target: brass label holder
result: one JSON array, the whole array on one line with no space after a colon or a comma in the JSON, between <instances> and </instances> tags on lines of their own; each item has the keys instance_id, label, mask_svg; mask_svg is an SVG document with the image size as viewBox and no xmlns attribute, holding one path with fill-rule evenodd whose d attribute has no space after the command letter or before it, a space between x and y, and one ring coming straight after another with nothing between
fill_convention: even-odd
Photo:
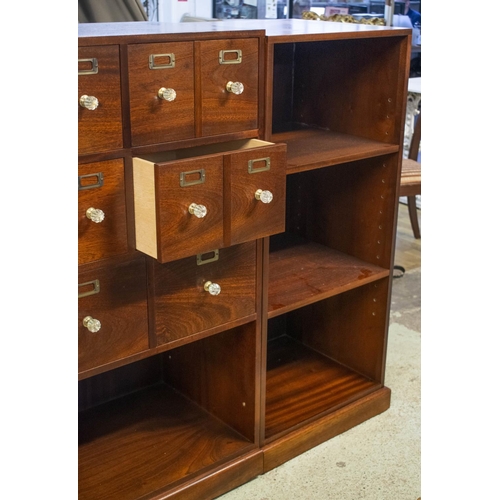
<instances>
[{"instance_id":1,"label":"brass label holder","mask_svg":"<svg viewBox=\"0 0 500 500\"><path fill-rule=\"evenodd\" d=\"M270 170L271 164L271 162L270 157L264 157L266 158L261 158L248 161L248 173L252 174L253 173L257 173ZM259 164L261 163L264 162L264 165L258 166L254 166L255 164Z\"/></svg>"},{"instance_id":2,"label":"brass label holder","mask_svg":"<svg viewBox=\"0 0 500 500\"><path fill-rule=\"evenodd\" d=\"M95 280L79 284L78 285L79 289L82 287L87 287L91 285L92 289L87 291L81 292L78 293L78 298L80 298L96 294L100 292L100 284L98 279Z\"/></svg>"},{"instance_id":3,"label":"brass label holder","mask_svg":"<svg viewBox=\"0 0 500 500\"><path fill-rule=\"evenodd\" d=\"M78 190L84 190L98 188L103 187L104 177L102 172L99 172L95 173L84 175L78 177ZM91 184L84 184L81 182L85 179L93 178L91 177L96 177L96 182L95 182Z\"/></svg>"},{"instance_id":4,"label":"brass label holder","mask_svg":"<svg viewBox=\"0 0 500 500\"><path fill-rule=\"evenodd\" d=\"M98 60L95 58L89 58L87 59L78 59L78 64L83 63L90 63L91 66L90 69L86 69L78 70L78 75L86 75L97 74L98 72Z\"/></svg>"},{"instance_id":5,"label":"brass label holder","mask_svg":"<svg viewBox=\"0 0 500 500\"><path fill-rule=\"evenodd\" d=\"M175 53L166 53L164 54L151 54L149 57L149 69L154 70L173 68L175 67ZM158 64L156 61L157 58L168 58L169 62L162 64Z\"/></svg>"},{"instance_id":6,"label":"brass label holder","mask_svg":"<svg viewBox=\"0 0 500 500\"><path fill-rule=\"evenodd\" d=\"M196 257L197 261L197 265L202 265L213 262L217 261L219 258L219 249L208 252L206 252L202 254L198 254Z\"/></svg>"},{"instance_id":7,"label":"brass label holder","mask_svg":"<svg viewBox=\"0 0 500 500\"><path fill-rule=\"evenodd\" d=\"M219 53L219 64L240 64L242 61L242 51L240 50L220 50ZM236 58L232 57L227 57L236 54Z\"/></svg>"},{"instance_id":8,"label":"brass label holder","mask_svg":"<svg viewBox=\"0 0 500 500\"><path fill-rule=\"evenodd\" d=\"M186 187L205 183L205 177L206 179L205 169L196 170L184 172L180 172L180 187Z\"/></svg>"}]
</instances>

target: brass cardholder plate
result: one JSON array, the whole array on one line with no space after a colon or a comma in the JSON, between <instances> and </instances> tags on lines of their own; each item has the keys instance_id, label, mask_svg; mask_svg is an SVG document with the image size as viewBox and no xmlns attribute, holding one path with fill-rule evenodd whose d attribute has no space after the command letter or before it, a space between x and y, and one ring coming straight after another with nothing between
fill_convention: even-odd
<instances>
[{"instance_id":1,"label":"brass cardholder plate","mask_svg":"<svg viewBox=\"0 0 500 500\"><path fill-rule=\"evenodd\" d=\"M202 265L213 262L217 261L219 258L219 249L210 252L206 252L202 254L198 254L196 257L197 261L197 265Z\"/></svg>"},{"instance_id":2,"label":"brass cardholder plate","mask_svg":"<svg viewBox=\"0 0 500 500\"><path fill-rule=\"evenodd\" d=\"M151 54L149 57L149 69L153 70L173 68L175 67L175 53L166 53L164 54ZM169 62L162 64L156 61L157 58L167 58Z\"/></svg>"},{"instance_id":3,"label":"brass cardholder plate","mask_svg":"<svg viewBox=\"0 0 500 500\"><path fill-rule=\"evenodd\" d=\"M220 51L219 52L219 64L240 64L242 61L242 51L240 50L222 50Z\"/></svg>"},{"instance_id":4,"label":"brass cardholder plate","mask_svg":"<svg viewBox=\"0 0 500 500\"><path fill-rule=\"evenodd\" d=\"M248 173L253 174L251 173L256 173L270 170L271 162L270 157L264 157L266 158L261 158L248 161ZM258 164L255 166L253 165Z\"/></svg>"},{"instance_id":5,"label":"brass cardholder plate","mask_svg":"<svg viewBox=\"0 0 500 500\"><path fill-rule=\"evenodd\" d=\"M80 298L96 294L100 292L100 284L98 279L95 280L91 281L79 284L78 283L78 288L91 287L91 288L92 289L81 292L78 293L78 298Z\"/></svg>"},{"instance_id":6,"label":"brass cardholder plate","mask_svg":"<svg viewBox=\"0 0 500 500\"><path fill-rule=\"evenodd\" d=\"M78 190L84 190L102 187L104 181L104 177L102 172L93 173L81 176L78 177ZM84 183L84 179L90 179L95 177L95 182L88 184Z\"/></svg>"},{"instance_id":7,"label":"brass cardholder plate","mask_svg":"<svg viewBox=\"0 0 500 500\"><path fill-rule=\"evenodd\" d=\"M183 187L191 186L200 184L204 184L206 175L205 173L205 169L196 170L185 172L180 172L180 186Z\"/></svg>"},{"instance_id":8,"label":"brass cardholder plate","mask_svg":"<svg viewBox=\"0 0 500 500\"><path fill-rule=\"evenodd\" d=\"M97 74L98 72L98 60L95 58L89 58L87 59L78 59L78 62L79 66L81 62L83 64L87 63L90 63L90 67L91 68L87 69L78 70L78 75L86 75Z\"/></svg>"}]
</instances>

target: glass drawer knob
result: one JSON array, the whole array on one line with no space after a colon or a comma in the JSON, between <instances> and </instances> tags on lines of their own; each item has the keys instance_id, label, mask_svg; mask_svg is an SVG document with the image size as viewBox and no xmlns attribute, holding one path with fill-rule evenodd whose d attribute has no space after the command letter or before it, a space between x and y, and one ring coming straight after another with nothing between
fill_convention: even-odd
<instances>
[{"instance_id":1,"label":"glass drawer knob","mask_svg":"<svg viewBox=\"0 0 500 500\"><path fill-rule=\"evenodd\" d=\"M101 328L101 324L99 320L95 319L90 316L86 316L83 320L83 324L90 332L94 333L98 332Z\"/></svg>"},{"instance_id":2,"label":"glass drawer knob","mask_svg":"<svg viewBox=\"0 0 500 500\"><path fill-rule=\"evenodd\" d=\"M162 99L170 102L175 100L176 98L176 92L174 89L170 88L165 88L163 87L159 89L158 93L158 97Z\"/></svg>"},{"instance_id":3,"label":"glass drawer knob","mask_svg":"<svg viewBox=\"0 0 500 500\"><path fill-rule=\"evenodd\" d=\"M226 85L226 90L231 93L233 93L237 95L242 94L244 90L244 85L240 82L233 82L229 81Z\"/></svg>"},{"instance_id":4,"label":"glass drawer knob","mask_svg":"<svg viewBox=\"0 0 500 500\"><path fill-rule=\"evenodd\" d=\"M89 110L94 110L98 107L99 103L98 99L94 96L82 95L80 98L79 102L81 106Z\"/></svg>"},{"instance_id":5,"label":"glass drawer knob","mask_svg":"<svg viewBox=\"0 0 500 500\"><path fill-rule=\"evenodd\" d=\"M204 205L200 205L192 202L188 209L190 214L194 215L198 218L203 218L205 217L207 213L207 209Z\"/></svg>"},{"instance_id":6,"label":"glass drawer knob","mask_svg":"<svg viewBox=\"0 0 500 500\"><path fill-rule=\"evenodd\" d=\"M221 290L220 284L214 283L210 282L212 281L208 281L204 283L204 290L210 293L210 295L216 296L220 294Z\"/></svg>"},{"instance_id":7,"label":"glass drawer knob","mask_svg":"<svg viewBox=\"0 0 500 500\"><path fill-rule=\"evenodd\" d=\"M91 207L87 209L86 213L86 217L95 223L100 223L104 220L105 216L104 212L102 210Z\"/></svg>"},{"instance_id":8,"label":"glass drawer knob","mask_svg":"<svg viewBox=\"0 0 500 500\"><path fill-rule=\"evenodd\" d=\"M255 193L255 198L260 201L266 204L270 203L273 199L273 195L270 191L266 190L258 189Z\"/></svg>"}]
</instances>

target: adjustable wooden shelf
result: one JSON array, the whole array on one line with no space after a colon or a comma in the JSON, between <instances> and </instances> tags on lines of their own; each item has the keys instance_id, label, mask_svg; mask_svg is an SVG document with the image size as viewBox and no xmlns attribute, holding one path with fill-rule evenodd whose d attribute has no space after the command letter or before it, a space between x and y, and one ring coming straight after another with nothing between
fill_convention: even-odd
<instances>
[{"instance_id":1,"label":"adjustable wooden shelf","mask_svg":"<svg viewBox=\"0 0 500 500\"><path fill-rule=\"evenodd\" d=\"M79 25L79 498L84 499L209 499L217 497L334 436L388 409L391 391L384 384L385 362L406 94L412 30L301 20L258 21L172 24L120 23Z\"/></svg>"}]
</instances>

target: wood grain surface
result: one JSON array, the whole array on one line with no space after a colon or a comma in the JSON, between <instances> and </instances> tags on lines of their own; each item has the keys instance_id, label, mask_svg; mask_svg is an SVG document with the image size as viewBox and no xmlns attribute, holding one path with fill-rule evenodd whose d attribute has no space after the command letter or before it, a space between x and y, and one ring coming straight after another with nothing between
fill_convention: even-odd
<instances>
[{"instance_id":1,"label":"wood grain surface","mask_svg":"<svg viewBox=\"0 0 500 500\"><path fill-rule=\"evenodd\" d=\"M225 193L226 207L225 217L230 218L230 231L229 240L232 245L279 233L285 231L286 181L286 146L282 144L235 152L225 157L225 177L229 177L230 182L226 183L227 189ZM258 189L267 190L271 192L273 196L271 203L265 204L255 198L255 194ZM255 172L249 174L249 161L255 161ZM259 171L265 163L268 158L270 169Z\"/></svg>"},{"instance_id":2,"label":"wood grain surface","mask_svg":"<svg viewBox=\"0 0 500 500\"><path fill-rule=\"evenodd\" d=\"M94 96L99 100L99 106L94 110L89 110L78 105L78 154L85 154L119 149L123 146L122 127L121 94L119 52L118 45L112 46L78 47L78 59L85 59L96 58L98 65L98 73L81 75L78 76L78 101L82 95ZM89 70L89 63L79 63L79 70Z\"/></svg>"},{"instance_id":3,"label":"wood grain surface","mask_svg":"<svg viewBox=\"0 0 500 500\"><path fill-rule=\"evenodd\" d=\"M259 73L259 42L257 37L247 39L225 39L199 42L199 64L201 80L201 130L202 136L208 136L258 128L258 95ZM219 54L221 50L230 51L241 50L242 55L241 64L219 64ZM237 95L226 91L226 83L231 82L241 82L244 86L244 93Z\"/></svg>"},{"instance_id":4,"label":"wood grain surface","mask_svg":"<svg viewBox=\"0 0 500 500\"><path fill-rule=\"evenodd\" d=\"M193 42L171 42L167 43L135 44L128 45L128 67L130 114L132 145L137 146L193 138L195 134L194 119L194 63ZM171 54L175 61L175 66L158 69L149 69L149 59L151 55L158 55ZM175 100L170 102L161 99L158 95L159 88L173 88L177 94ZM170 57L165 56L155 58L156 64L168 65Z\"/></svg>"},{"instance_id":5,"label":"wood grain surface","mask_svg":"<svg viewBox=\"0 0 500 500\"><path fill-rule=\"evenodd\" d=\"M278 247L270 253L269 266L269 279L268 316L273 317L291 310L363 285L387 276L389 271L360 260L322 245L298 238L286 238L286 243Z\"/></svg>"},{"instance_id":6,"label":"wood grain surface","mask_svg":"<svg viewBox=\"0 0 500 500\"><path fill-rule=\"evenodd\" d=\"M115 498L126 500L135 500L158 489L187 480L195 475L230 459L252 447L252 443L226 425L166 386L159 385L88 411L80 415L79 436L79 498L93 500Z\"/></svg>"},{"instance_id":7,"label":"wood grain surface","mask_svg":"<svg viewBox=\"0 0 500 500\"><path fill-rule=\"evenodd\" d=\"M79 293L90 291L94 287L82 284L99 280L100 289L98 293L79 298L78 303L78 353L79 372L81 372L148 349L149 345L147 311L146 268L143 258L126 263L121 263L87 271L81 266L79 274ZM101 329L94 333L89 331L83 324L83 319L88 316L101 321Z\"/></svg>"},{"instance_id":8,"label":"wood grain surface","mask_svg":"<svg viewBox=\"0 0 500 500\"><path fill-rule=\"evenodd\" d=\"M265 436L269 438L290 430L312 417L327 411L331 411L358 398L379 387L380 385L313 351L288 337L284 336L269 343L266 391Z\"/></svg>"},{"instance_id":9,"label":"wood grain surface","mask_svg":"<svg viewBox=\"0 0 500 500\"><path fill-rule=\"evenodd\" d=\"M82 264L103 259L122 254L127 253L128 249L127 240L127 226L125 200L124 167L122 159L111 160L79 165L78 170L79 179L83 187L97 185L100 177L103 185L86 189L79 189L78 194L78 263ZM85 214L90 207L102 210L105 216L104 220L99 223L92 222Z\"/></svg>"},{"instance_id":10,"label":"wood grain surface","mask_svg":"<svg viewBox=\"0 0 500 500\"><path fill-rule=\"evenodd\" d=\"M165 264L154 263L151 269L150 281L154 289L152 297L155 312L154 329L158 344L164 344L252 314L256 312L256 245L254 241L219 250L219 260L201 265L197 265L196 256L189 257ZM221 285L221 293L214 297L204 290L204 284L207 280Z\"/></svg>"}]
</instances>

